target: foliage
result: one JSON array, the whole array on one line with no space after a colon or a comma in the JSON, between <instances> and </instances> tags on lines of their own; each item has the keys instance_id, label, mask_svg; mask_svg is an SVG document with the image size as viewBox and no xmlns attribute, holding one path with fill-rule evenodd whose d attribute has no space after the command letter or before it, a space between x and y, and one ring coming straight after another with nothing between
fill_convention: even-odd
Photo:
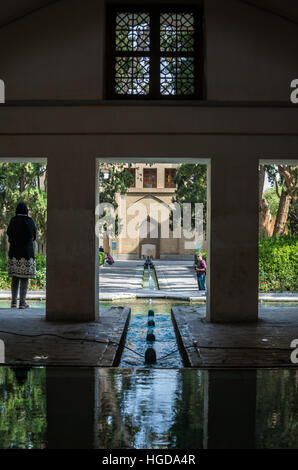
<instances>
[{"instance_id":1,"label":"foliage","mask_svg":"<svg viewBox=\"0 0 298 470\"><path fill-rule=\"evenodd\" d=\"M290 197L291 201L286 218L287 222L285 227L281 230L279 226L281 221L277 219L284 217L283 211L277 210L275 215L271 212L273 216L276 216L274 235L284 234L285 228L293 235L298 235L298 165L296 166L284 165L280 164L278 165L265 165L265 169L267 174L268 180L274 190L279 201L278 209L281 209L284 197ZM270 201L268 201L270 208L271 209ZM269 194L273 197L273 193ZM268 200L267 199L266 195L263 196Z\"/></svg>"},{"instance_id":2,"label":"foliage","mask_svg":"<svg viewBox=\"0 0 298 470\"><path fill-rule=\"evenodd\" d=\"M46 257L44 255L40 254L35 254L35 258L36 268L37 270L41 270L46 268Z\"/></svg>"},{"instance_id":3,"label":"foliage","mask_svg":"<svg viewBox=\"0 0 298 470\"><path fill-rule=\"evenodd\" d=\"M297 448L298 436L298 410L297 406L298 400L298 373L297 369L287 370L283 369L275 370L257 370L257 398L256 421L256 447L264 449L282 449Z\"/></svg>"},{"instance_id":4,"label":"foliage","mask_svg":"<svg viewBox=\"0 0 298 470\"><path fill-rule=\"evenodd\" d=\"M194 93L194 80L195 72L194 55L195 51L194 42L195 33L194 32L192 15L174 14L161 14L159 19L160 25L160 30L151 29L150 18L146 13L135 14L132 20L130 13L121 15L121 19L116 18L116 28L115 47L117 52L116 57L115 91L120 94L139 95L148 95L150 91L150 75L152 75L150 56L150 33L153 34L153 43L158 39L160 46L160 51L164 54L160 57L159 72L160 91L161 95L188 95ZM133 51L143 51L143 56L135 56ZM158 79L154 70L153 77Z\"/></svg>"},{"instance_id":5,"label":"foliage","mask_svg":"<svg viewBox=\"0 0 298 470\"><path fill-rule=\"evenodd\" d=\"M11 283L11 277L9 277L7 271L2 271L1 269L0 274L0 289L6 290L10 289Z\"/></svg>"},{"instance_id":6,"label":"foliage","mask_svg":"<svg viewBox=\"0 0 298 470\"><path fill-rule=\"evenodd\" d=\"M279 198L276 193L276 190L272 188L268 189L264 192L263 197L265 198L269 205L271 215L275 218L278 210L279 202Z\"/></svg>"},{"instance_id":7,"label":"foliage","mask_svg":"<svg viewBox=\"0 0 298 470\"><path fill-rule=\"evenodd\" d=\"M259 274L260 290L264 292L273 291L295 291L297 288L297 270L298 236L281 236L274 238L261 238L259 242Z\"/></svg>"},{"instance_id":8,"label":"foliage","mask_svg":"<svg viewBox=\"0 0 298 470\"><path fill-rule=\"evenodd\" d=\"M0 367L0 442L1 448L44 448L46 439L47 420L46 411L46 372L45 368L16 368Z\"/></svg>"},{"instance_id":9,"label":"foliage","mask_svg":"<svg viewBox=\"0 0 298 470\"><path fill-rule=\"evenodd\" d=\"M177 172L174 180L177 186L175 195L172 199L173 203L178 203L182 207L184 203L192 203L192 227L195 228L195 203L202 203L204 206L203 212L204 222L204 231L206 228L207 204L207 166L200 164L182 164L177 168Z\"/></svg>"},{"instance_id":10,"label":"foliage","mask_svg":"<svg viewBox=\"0 0 298 470\"><path fill-rule=\"evenodd\" d=\"M35 221L37 228L37 242L45 245L46 241L47 201L47 196L46 189L41 189L41 177L45 175L46 171L46 166L42 164L28 163L4 163L0 165L0 208L1 212L0 229L6 231L8 225L10 220L15 214L15 209L18 202L23 201L28 205L30 215Z\"/></svg>"},{"instance_id":11,"label":"foliage","mask_svg":"<svg viewBox=\"0 0 298 470\"><path fill-rule=\"evenodd\" d=\"M7 236L5 231L4 230L0 240L0 254L4 255L7 254L8 248Z\"/></svg>"},{"instance_id":12,"label":"foliage","mask_svg":"<svg viewBox=\"0 0 298 470\"><path fill-rule=\"evenodd\" d=\"M133 177L129 170L130 164L127 168L127 164L123 164L111 165L101 164L99 167L99 202L112 204L115 210L116 210L118 206L117 201L117 194L125 195L130 187L133 183ZM115 227L116 235L120 230L119 223L121 223L116 215ZM100 218L106 216L106 212L104 212Z\"/></svg>"},{"instance_id":13,"label":"foliage","mask_svg":"<svg viewBox=\"0 0 298 470\"><path fill-rule=\"evenodd\" d=\"M288 220L288 224L289 230L292 235L294 235L298 236L298 198L293 198L291 201L289 212Z\"/></svg>"},{"instance_id":14,"label":"foliage","mask_svg":"<svg viewBox=\"0 0 298 470\"><path fill-rule=\"evenodd\" d=\"M100 202L104 202L112 204L116 209L118 206L116 200L116 194L126 195L127 191L133 182L133 177L128 168L126 164L108 165L102 164L99 168L99 176L100 198Z\"/></svg>"},{"instance_id":15,"label":"foliage","mask_svg":"<svg viewBox=\"0 0 298 470\"><path fill-rule=\"evenodd\" d=\"M194 257L194 262L196 265L198 261L197 260L197 254L200 253L202 254L203 261L204 259L206 262L207 257L207 253L201 250L195 250Z\"/></svg>"}]
</instances>

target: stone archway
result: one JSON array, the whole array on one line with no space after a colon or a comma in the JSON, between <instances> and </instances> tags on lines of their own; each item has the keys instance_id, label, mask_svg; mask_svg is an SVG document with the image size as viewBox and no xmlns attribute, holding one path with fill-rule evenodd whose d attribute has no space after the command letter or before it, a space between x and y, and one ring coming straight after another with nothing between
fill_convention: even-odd
<instances>
[{"instance_id":1,"label":"stone archway","mask_svg":"<svg viewBox=\"0 0 298 470\"><path fill-rule=\"evenodd\" d=\"M148 255L155 259L160 259L160 226L159 222L152 218L148 215L146 220L142 224L140 229L140 233L146 233L146 238L139 238L139 257L141 258L146 257L145 252L148 251ZM150 238L150 234L155 232L157 234L157 238ZM153 253L150 256L149 252ZM145 224L145 229L144 227Z\"/></svg>"}]
</instances>

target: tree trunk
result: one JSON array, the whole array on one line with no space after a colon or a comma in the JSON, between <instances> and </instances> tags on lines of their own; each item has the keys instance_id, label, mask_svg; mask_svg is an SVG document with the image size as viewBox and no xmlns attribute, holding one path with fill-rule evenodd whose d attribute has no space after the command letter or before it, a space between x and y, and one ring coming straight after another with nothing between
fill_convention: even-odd
<instances>
[{"instance_id":1,"label":"tree trunk","mask_svg":"<svg viewBox=\"0 0 298 470\"><path fill-rule=\"evenodd\" d=\"M22 173L20 176L20 181L19 179L20 185L20 193L23 193L25 191L25 187L24 176Z\"/></svg>"},{"instance_id":2,"label":"tree trunk","mask_svg":"<svg viewBox=\"0 0 298 470\"><path fill-rule=\"evenodd\" d=\"M278 235L284 235L286 227L291 199L291 196L289 195L283 190L280 199L279 206L276 218L273 234L274 237Z\"/></svg>"},{"instance_id":3,"label":"tree trunk","mask_svg":"<svg viewBox=\"0 0 298 470\"><path fill-rule=\"evenodd\" d=\"M269 205L266 199L262 197L259 207L259 237L265 236L264 237L266 238L272 236L273 228L273 219L271 214Z\"/></svg>"},{"instance_id":4,"label":"tree trunk","mask_svg":"<svg viewBox=\"0 0 298 470\"><path fill-rule=\"evenodd\" d=\"M259 168L259 237L263 236L267 237L272 235L271 224L272 226L272 216L270 212L270 208L265 198L262 197L263 193L265 178L265 168L262 164Z\"/></svg>"},{"instance_id":5,"label":"tree trunk","mask_svg":"<svg viewBox=\"0 0 298 470\"><path fill-rule=\"evenodd\" d=\"M264 165L261 165L259 168L259 205L261 205L261 202L263 193L265 178L265 169Z\"/></svg>"},{"instance_id":6,"label":"tree trunk","mask_svg":"<svg viewBox=\"0 0 298 470\"><path fill-rule=\"evenodd\" d=\"M48 175L48 170L46 167L46 170L44 174L44 178L42 183L41 181L41 186L44 191L47 191L47 187Z\"/></svg>"}]
</instances>

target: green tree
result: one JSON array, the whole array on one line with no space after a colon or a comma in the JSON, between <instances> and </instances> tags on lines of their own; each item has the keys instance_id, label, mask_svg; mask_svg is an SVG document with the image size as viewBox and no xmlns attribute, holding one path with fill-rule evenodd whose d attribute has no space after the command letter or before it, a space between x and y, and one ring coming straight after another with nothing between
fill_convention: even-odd
<instances>
[{"instance_id":1,"label":"green tree","mask_svg":"<svg viewBox=\"0 0 298 470\"><path fill-rule=\"evenodd\" d=\"M298 166L282 165L269 165L265 167L267 172L269 181L274 188L279 199L279 203L273 234L273 236L284 235L287 229L291 230L293 234L297 234L297 214L298 192ZM291 219L291 224L290 226L287 219Z\"/></svg>"},{"instance_id":2,"label":"green tree","mask_svg":"<svg viewBox=\"0 0 298 470\"><path fill-rule=\"evenodd\" d=\"M204 218L204 231L206 228L207 204L207 169L206 165L198 164L183 164L177 168L177 172L175 177L175 181L177 188L174 196L172 199L172 203L177 203L182 207L184 203L192 203L192 227L195 228L195 203L202 203L204 206L203 212Z\"/></svg>"},{"instance_id":3,"label":"green tree","mask_svg":"<svg viewBox=\"0 0 298 470\"><path fill-rule=\"evenodd\" d=\"M37 241L40 252L42 245L46 243L47 202L46 183L46 177L42 188L41 178L46 176L46 165L37 163L29 163L6 163L0 164L0 208L1 212L0 229L5 231L11 218L15 215L15 209L18 202L23 201L29 206L30 214L35 221L37 226Z\"/></svg>"},{"instance_id":4,"label":"green tree","mask_svg":"<svg viewBox=\"0 0 298 470\"><path fill-rule=\"evenodd\" d=\"M115 210L118 206L116 199L117 194L125 195L130 187L133 183L133 177L129 169L131 165L127 166L127 164L121 164L111 165L101 164L99 167L99 201L101 202L110 203L114 206Z\"/></svg>"},{"instance_id":5,"label":"green tree","mask_svg":"<svg viewBox=\"0 0 298 470\"><path fill-rule=\"evenodd\" d=\"M269 188L264 192L263 197L265 198L269 205L271 215L274 217L276 217L279 205L279 199L274 188Z\"/></svg>"},{"instance_id":6,"label":"green tree","mask_svg":"<svg viewBox=\"0 0 298 470\"><path fill-rule=\"evenodd\" d=\"M112 165L101 164L99 167L99 202L112 204L115 210L118 208L117 195L126 195L129 188L133 183L133 177L129 169L131 165L124 164L120 164ZM115 229L116 235L119 233L121 220L120 221L118 215L116 215L115 225ZM103 212L99 219L106 216L106 212ZM104 227L105 231L108 227Z\"/></svg>"}]
</instances>

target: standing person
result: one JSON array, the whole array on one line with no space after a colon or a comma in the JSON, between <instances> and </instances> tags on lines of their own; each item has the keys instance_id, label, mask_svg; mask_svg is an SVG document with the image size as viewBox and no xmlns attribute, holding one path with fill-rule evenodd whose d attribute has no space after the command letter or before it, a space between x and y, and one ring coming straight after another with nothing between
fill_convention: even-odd
<instances>
[{"instance_id":1,"label":"standing person","mask_svg":"<svg viewBox=\"0 0 298 470\"><path fill-rule=\"evenodd\" d=\"M206 289L205 285L206 271L206 263L204 259L203 261L202 254L198 252L197 259L198 262L195 268L197 274L197 278L199 290L201 290L205 291Z\"/></svg>"},{"instance_id":2,"label":"standing person","mask_svg":"<svg viewBox=\"0 0 298 470\"><path fill-rule=\"evenodd\" d=\"M7 231L8 238L10 244L8 258L8 274L12 277L11 286L12 297L11 308L17 308L18 289L20 284L20 297L19 308L24 309L30 307L26 302L26 298L29 278L36 278L36 269L34 255L33 242L36 238L36 227L33 219L28 216L28 208L24 202L20 202L16 208L16 214L10 221Z\"/></svg>"}]
</instances>

